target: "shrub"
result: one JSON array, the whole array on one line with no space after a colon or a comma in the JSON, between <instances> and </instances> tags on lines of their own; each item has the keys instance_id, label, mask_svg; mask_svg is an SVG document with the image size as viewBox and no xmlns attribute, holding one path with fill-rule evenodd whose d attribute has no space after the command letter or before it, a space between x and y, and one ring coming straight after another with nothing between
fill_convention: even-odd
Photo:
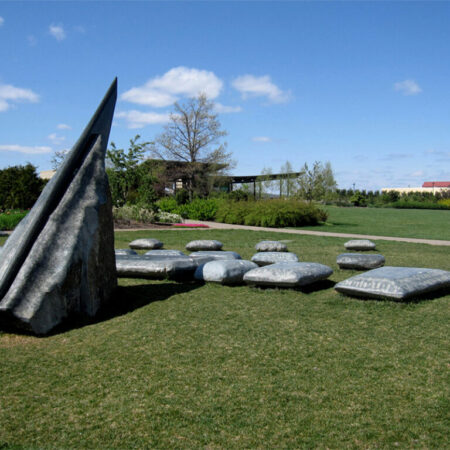
<instances>
[{"instance_id":1,"label":"shrub","mask_svg":"<svg viewBox=\"0 0 450 450\"><path fill-rule=\"evenodd\" d=\"M27 215L28 211L11 210L13 211L7 211L0 214L0 230L13 230L23 218Z\"/></svg>"},{"instance_id":2,"label":"shrub","mask_svg":"<svg viewBox=\"0 0 450 450\"><path fill-rule=\"evenodd\" d=\"M179 207L176 200L172 197L164 197L162 198L156 202L157 207L162 211L173 213L178 213Z\"/></svg>"},{"instance_id":3,"label":"shrub","mask_svg":"<svg viewBox=\"0 0 450 450\"><path fill-rule=\"evenodd\" d=\"M179 214L164 212L166 211L159 211L156 216L156 220L159 222L166 223L177 223L181 222L182 218Z\"/></svg>"},{"instance_id":4,"label":"shrub","mask_svg":"<svg viewBox=\"0 0 450 450\"><path fill-rule=\"evenodd\" d=\"M121 207L113 207L113 216L114 220L132 220L137 222L146 223L154 223L156 220L156 214L152 210L148 209L135 205L125 205Z\"/></svg>"},{"instance_id":5,"label":"shrub","mask_svg":"<svg viewBox=\"0 0 450 450\"><path fill-rule=\"evenodd\" d=\"M202 199L198 198L187 204L178 205L176 201L172 196L158 200L157 205L161 211L163 211L178 214L182 217L197 220L214 220L220 201L218 198Z\"/></svg>"},{"instance_id":6,"label":"shrub","mask_svg":"<svg viewBox=\"0 0 450 450\"><path fill-rule=\"evenodd\" d=\"M319 209L315 205L296 200L264 200L255 202L228 202L220 204L216 216L216 220L227 223L242 224L257 226L272 227L280 227L299 226L314 225L327 219L327 215L325 211Z\"/></svg>"}]
</instances>

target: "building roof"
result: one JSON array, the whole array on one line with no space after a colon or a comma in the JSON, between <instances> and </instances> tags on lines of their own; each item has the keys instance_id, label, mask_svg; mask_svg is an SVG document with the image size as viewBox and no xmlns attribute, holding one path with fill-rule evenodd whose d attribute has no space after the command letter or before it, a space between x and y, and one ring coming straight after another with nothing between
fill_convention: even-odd
<instances>
[{"instance_id":1,"label":"building roof","mask_svg":"<svg viewBox=\"0 0 450 450\"><path fill-rule=\"evenodd\" d=\"M435 181L431 182L424 182L422 186L422 187L427 188L434 188L432 187L439 188L450 188L450 181Z\"/></svg>"}]
</instances>

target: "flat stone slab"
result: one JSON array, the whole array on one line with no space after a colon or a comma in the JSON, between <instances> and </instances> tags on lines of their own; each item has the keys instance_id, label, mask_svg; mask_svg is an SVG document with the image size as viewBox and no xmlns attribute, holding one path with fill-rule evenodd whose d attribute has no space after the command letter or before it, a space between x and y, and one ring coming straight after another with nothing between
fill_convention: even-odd
<instances>
[{"instance_id":1,"label":"flat stone slab","mask_svg":"<svg viewBox=\"0 0 450 450\"><path fill-rule=\"evenodd\" d=\"M186 244L186 249L190 251L215 250L221 250L223 246L223 243L217 240L195 240Z\"/></svg>"},{"instance_id":2,"label":"flat stone slab","mask_svg":"<svg viewBox=\"0 0 450 450\"><path fill-rule=\"evenodd\" d=\"M287 245L279 241L261 241L255 245L255 247L256 251L261 252L287 252Z\"/></svg>"},{"instance_id":3,"label":"flat stone slab","mask_svg":"<svg viewBox=\"0 0 450 450\"><path fill-rule=\"evenodd\" d=\"M136 256L120 256L116 257L116 270L118 278L142 278L147 279L188 278L192 277L195 271L199 265L208 262L208 259L197 260L188 257L178 258L156 258L142 255Z\"/></svg>"},{"instance_id":4,"label":"flat stone slab","mask_svg":"<svg viewBox=\"0 0 450 450\"><path fill-rule=\"evenodd\" d=\"M350 295L359 297L384 298L395 300L402 300L440 289L450 287L450 272L438 269L385 266L360 274L338 283L334 288L339 292Z\"/></svg>"},{"instance_id":5,"label":"flat stone slab","mask_svg":"<svg viewBox=\"0 0 450 450\"><path fill-rule=\"evenodd\" d=\"M155 249L159 249L163 247L163 243L157 239L151 238L143 238L132 241L129 245L131 249L144 249L148 250Z\"/></svg>"},{"instance_id":6,"label":"flat stone slab","mask_svg":"<svg viewBox=\"0 0 450 450\"><path fill-rule=\"evenodd\" d=\"M193 252L188 256L193 258L202 257L209 257L213 260L238 260L242 259L240 255L238 253L231 251L196 251L198 252Z\"/></svg>"},{"instance_id":7,"label":"flat stone slab","mask_svg":"<svg viewBox=\"0 0 450 450\"><path fill-rule=\"evenodd\" d=\"M0 231L0 237L5 237L9 235L9 234L3 231Z\"/></svg>"},{"instance_id":8,"label":"flat stone slab","mask_svg":"<svg viewBox=\"0 0 450 450\"><path fill-rule=\"evenodd\" d=\"M146 256L161 256L180 257L186 256L183 252L179 250L165 249L154 249L156 250L151 250L145 253Z\"/></svg>"},{"instance_id":9,"label":"flat stone slab","mask_svg":"<svg viewBox=\"0 0 450 450\"><path fill-rule=\"evenodd\" d=\"M371 254L349 253L343 253L338 256L336 261L340 268L345 269L368 270L381 267L385 265L385 259L383 255L379 254Z\"/></svg>"},{"instance_id":10,"label":"flat stone slab","mask_svg":"<svg viewBox=\"0 0 450 450\"><path fill-rule=\"evenodd\" d=\"M118 256L134 255L138 255L139 254L135 251L131 249L115 249L115 255Z\"/></svg>"},{"instance_id":11,"label":"flat stone slab","mask_svg":"<svg viewBox=\"0 0 450 450\"><path fill-rule=\"evenodd\" d=\"M252 256L251 261L256 263L259 266L264 266L284 262L298 262L298 258L297 255L291 252L259 252Z\"/></svg>"},{"instance_id":12,"label":"flat stone slab","mask_svg":"<svg viewBox=\"0 0 450 450\"><path fill-rule=\"evenodd\" d=\"M226 260L212 261L199 266L194 273L194 278L198 280L209 282L214 282L224 284L238 284L242 283L244 274L253 269L258 267L255 263L245 260L239 260L236 259L232 260Z\"/></svg>"},{"instance_id":13,"label":"flat stone slab","mask_svg":"<svg viewBox=\"0 0 450 450\"><path fill-rule=\"evenodd\" d=\"M376 248L376 244L373 242L369 240L365 239L361 240L351 240L345 243L344 245L346 249L351 250L358 250L360 251L373 250Z\"/></svg>"},{"instance_id":14,"label":"flat stone slab","mask_svg":"<svg viewBox=\"0 0 450 450\"><path fill-rule=\"evenodd\" d=\"M334 271L329 267L318 263L302 262L283 262L253 269L247 272L244 276L244 282L250 285L281 287L299 287L311 284L317 281L328 278Z\"/></svg>"}]
</instances>

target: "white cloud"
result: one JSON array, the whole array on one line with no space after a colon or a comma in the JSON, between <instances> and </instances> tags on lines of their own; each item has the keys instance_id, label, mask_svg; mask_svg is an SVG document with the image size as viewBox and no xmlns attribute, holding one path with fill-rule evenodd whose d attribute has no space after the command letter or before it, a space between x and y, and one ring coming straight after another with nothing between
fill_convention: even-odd
<instances>
[{"instance_id":1,"label":"white cloud","mask_svg":"<svg viewBox=\"0 0 450 450\"><path fill-rule=\"evenodd\" d=\"M19 102L30 102L35 103L39 101L39 96L31 90L29 89L18 88L12 85L0 84L0 112L8 110L11 106L12 103Z\"/></svg>"},{"instance_id":2,"label":"white cloud","mask_svg":"<svg viewBox=\"0 0 450 450\"><path fill-rule=\"evenodd\" d=\"M71 127L69 125L62 123L57 125L57 129L64 130L71 130Z\"/></svg>"},{"instance_id":3,"label":"white cloud","mask_svg":"<svg viewBox=\"0 0 450 450\"><path fill-rule=\"evenodd\" d=\"M409 79L399 82L395 82L394 87L395 90L400 92L404 95L408 96L415 95L419 94L422 90L418 84L413 80Z\"/></svg>"},{"instance_id":4,"label":"white cloud","mask_svg":"<svg viewBox=\"0 0 450 450\"><path fill-rule=\"evenodd\" d=\"M214 107L215 112L220 113L235 113L243 111L241 110L243 109L239 106L227 106L220 103L216 103L215 102Z\"/></svg>"},{"instance_id":5,"label":"white cloud","mask_svg":"<svg viewBox=\"0 0 450 450\"><path fill-rule=\"evenodd\" d=\"M49 27L49 32L57 41L61 41L65 39L66 38L66 34L64 29L62 25L58 25L52 24Z\"/></svg>"},{"instance_id":6,"label":"white cloud","mask_svg":"<svg viewBox=\"0 0 450 450\"><path fill-rule=\"evenodd\" d=\"M168 122L170 118L170 114L167 113L143 112L135 110L131 110L129 111L119 112L114 116L118 118L123 118L127 123L127 127L131 129L142 128L147 125L154 124L163 124Z\"/></svg>"},{"instance_id":7,"label":"white cloud","mask_svg":"<svg viewBox=\"0 0 450 450\"><path fill-rule=\"evenodd\" d=\"M11 145L0 145L0 151L8 151L24 153L29 154L39 154L50 153L52 150L52 148L47 146L33 146Z\"/></svg>"},{"instance_id":8,"label":"white cloud","mask_svg":"<svg viewBox=\"0 0 450 450\"><path fill-rule=\"evenodd\" d=\"M55 133L53 133L49 135L48 138L52 143L57 145L62 143L66 138L63 136L59 136Z\"/></svg>"},{"instance_id":9,"label":"white cloud","mask_svg":"<svg viewBox=\"0 0 450 450\"><path fill-rule=\"evenodd\" d=\"M420 170L413 172L408 175L411 177L423 177L424 175L424 171Z\"/></svg>"},{"instance_id":10,"label":"white cloud","mask_svg":"<svg viewBox=\"0 0 450 450\"><path fill-rule=\"evenodd\" d=\"M4 23L4 18L0 16L0 28Z\"/></svg>"},{"instance_id":11,"label":"white cloud","mask_svg":"<svg viewBox=\"0 0 450 450\"><path fill-rule=\"evenodd\" d=\"M267 75L259 77L251 75L243 75L235 79L232 84L234 88L241 92L243 100L250 97L267 97L272 103L282 103L288 101L290 98L290 92L283 91L272 82L270 76Z\"/></svg>"},{"instance_id":12,"label":"white cloud","mask_svg":"<svg viewBox=\"0 0 450 450\"><path fill-rule=\"evenodd\" d=\"M121 99L129 102L157 107L164 107L173 104L180 96L187 97L194 97L203 92L210 99L216 98L220 93L224 84L213 72L180 66L170 70L160 77L156 77L149 80L142 86L132 88L121 95Z\"/></svg>"},{"instance_id":13,"label":"white cloud","mask_svg":"<svg viewBox=\"0 0 450 450\"><path fill-rule=\"evenodd\" d=\"M257 136L252 138L252 141L257 142L270 142L273 140L269 137L265 136Z\"/></svg>"}]
</instances>

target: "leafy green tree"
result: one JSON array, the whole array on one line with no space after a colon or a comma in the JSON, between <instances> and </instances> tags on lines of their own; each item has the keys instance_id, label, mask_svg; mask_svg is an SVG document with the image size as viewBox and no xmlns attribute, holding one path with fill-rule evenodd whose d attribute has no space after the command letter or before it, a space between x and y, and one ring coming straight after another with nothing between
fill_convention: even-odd
<instances>
[{"instance_id":1,"label":"leafy green tree","mask_svg":"<svg viewBox=\"0 0 450 450\"><path fill-rule=\"evenodd\" d=\"M297 195L311 202L313 200L323 200L327 194L335 191L337 186L331 166L331 165L328 161L324 166L321 162L315 161L311 169L306 162L301 171L303 173L297 178L298 186L298 190Z\"/></svg>"},{"instance_id":2,"label":"leafy green tree","mask_svg":"<svg viewBox=\"0 0 450 450\"><path fill-rule=\"evenodd\" d=\"M153 187L154 178L140 166L146 153L149 149L150 142L138 142L141 136L137 135L130 140L130 145L128 150L117 148L114 142L111 142L111 148L107 150L107 170L113 202L114 205L121 206L127 203L136 203L140 200L144 203L153 203L156 198Z\"/></svg>"},{"instance_id":3,"label":"leafy green tree","mask_svg":"<svg viewBox=\"0 0 450 450\"><path fill-rule=\"evenodd\" d=\"M40 179L36 171L36 167L29 163L24 166L12 166L0 171L0 209L27 209L31 208L39 196L45 184L44 180Z\"/></svg>"},{"instance_id":4,"label":"leafy green tree","mask_svg":"<svg viewBox=\"0 0 450 450\"><path fill-rule=\"evenodd\" d=\"M288 160L284 165L282 165L280 173L283 175L280 181L280 197L286 197L288 198L294 194L296 187L296 183L295 179L292 175L294 171L292 165Z\"/></svg>"}]
</instances>

